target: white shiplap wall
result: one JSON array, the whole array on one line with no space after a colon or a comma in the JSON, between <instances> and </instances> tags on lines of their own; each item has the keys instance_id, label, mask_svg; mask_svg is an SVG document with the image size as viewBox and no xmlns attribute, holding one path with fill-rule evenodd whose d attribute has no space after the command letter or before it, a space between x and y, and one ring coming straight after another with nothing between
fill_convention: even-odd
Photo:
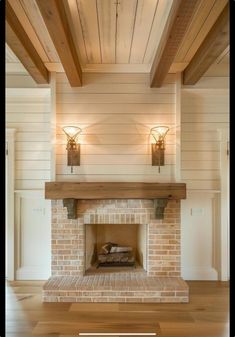
<instances>
[{"instance_id":1,"label":"white shiplap wall","mask_svg":"<svg viewBox=\"0 0 235 337\"><path fill-rule=\"evenodd\" d=\"M6 88L6 128L16 128L15 147L15 190L34 189L44 189L44 182L50 180L50 152L51 148L50 139L50 119L51 99L50 88Z\"/></svg>"},{"instance_id":2,"label":"white shiplap wall","mask_svg":"<svg viewBox=\"0 0 235 337\"><path fill-rule=\"evenodd\" d=\"M223 73L218 64L220 71L217 76L212 76L213 73L208 72L195 86L183 86L181 91L182 95L181 100L182 104L181 119L181 175L183 182L187 183L187 189L208 190L220 190L220 134L218 131L221 129L228 129L229 117L229 99L228 78L225 68Z\"/></svg>"},{"instance_id":3,"label":"white shiplap wall","mask_svg":"<svg viewBox=\"0 0 235 337\"><path fill-rule=\"evenodd\" d=\"M65 74L57 74L56 80L57 140L57 181L64 181L68 180L83 181L141 181L149 182L174 181L175 175L175 94L176 90L175 75L168 75L164 84L161 88L149 88L149 74L98 74L86 73L83 77L83 86L79 88L71 88ZM165 165L161 169L161 174L158 173L158 168L151 165L151 145L150 128L158 124L165 124L171 127L166 139L166 150ZM82 134L78 137L81 144L81 167L74 167L74 174L69 173L71 168L67 166L66 139L61 128L66 125L78 125L82 130Z\"/></svg>"}]
</instances>

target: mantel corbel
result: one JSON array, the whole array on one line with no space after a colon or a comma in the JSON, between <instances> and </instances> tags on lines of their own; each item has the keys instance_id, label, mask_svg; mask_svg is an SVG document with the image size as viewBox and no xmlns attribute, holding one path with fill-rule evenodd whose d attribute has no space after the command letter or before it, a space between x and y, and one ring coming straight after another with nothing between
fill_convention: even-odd
<instances>
[{"instance_id":1,"label":"mantel corbel","mask_svg":"<svg viewBox=\"0 0 235 337\"><path fill-rule=\"evenodd\" d=\"M166 198L157 198L159 199L154 199L155 216L155 219L164 219L164 212L166 205L167 207L168 199Z\"/></svg>"},{"instance_id":2,"label":"mantel corbel","mask_svg":"<svg viewBox=\"0 0 235 337\"><path fill-rule=\"evenodd\" d=\"M77 205L78 199L70 198L65 198L67 199L63 199L63 206L67 208L68 215L68 219L77 219Z\"/></svg>"}]
</instances>

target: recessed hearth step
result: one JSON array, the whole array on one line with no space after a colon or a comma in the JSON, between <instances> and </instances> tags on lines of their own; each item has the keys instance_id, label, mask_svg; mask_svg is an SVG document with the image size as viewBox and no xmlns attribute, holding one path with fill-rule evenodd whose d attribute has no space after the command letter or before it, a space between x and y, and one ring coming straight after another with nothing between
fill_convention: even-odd
<instances>
[{"instance_id":1,"label":"recessed hearth step","mask_svg":"<svg viewBox=\"0 0 235 337\"><path fill-rule=\"evenodd\" d=\"M79 276L61 276L51 277L45 284L43 288L43 301L46 302L129 302L138 303L142 302L147 303L161 302L168 303L179 303L188 302L189 296L189 291L188 286L182 278L178 277L149 277L144 273L136 273L124 272L122 273L113 273Z\"/></svg>"}]
</instances>

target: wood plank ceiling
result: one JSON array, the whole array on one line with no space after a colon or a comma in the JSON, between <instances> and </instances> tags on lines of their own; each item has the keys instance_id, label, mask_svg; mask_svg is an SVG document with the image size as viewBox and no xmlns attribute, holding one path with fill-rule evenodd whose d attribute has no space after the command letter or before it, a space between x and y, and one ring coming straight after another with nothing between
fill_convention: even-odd
<instances>
[{"instance_id":1,"label":"wood plank ceiling","mask_svg":"<svg viewBox=\"0 0 235 337\"><path fill-rule=\"evenodd\" d=\"M176 3L184 3L189 0L57 0L63 5L68 24L68 29L76 51L82 72L145 72L149 73L161 45L161 40L166 30L169 18ZM61 54L56 45L45 17L39 8L40 0L7 0L45 66L50 71L63 71L63 62ZM169 72L183 71L189 64L227 4L229 0L197 0L191 18L182 33L182 38L178 43L174 58L171 62ZM49 6L54 1L48 0Z\"/></svg>"}]
</instances>

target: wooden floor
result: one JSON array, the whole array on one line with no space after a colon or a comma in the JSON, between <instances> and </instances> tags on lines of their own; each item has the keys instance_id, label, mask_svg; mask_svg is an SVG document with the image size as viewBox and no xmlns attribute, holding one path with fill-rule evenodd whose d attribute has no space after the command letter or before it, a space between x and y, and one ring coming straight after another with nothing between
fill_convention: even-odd
<instances>
[{"instance_id":1,"label":"wooden floor","mask_svg":"<svg viewBox=\"0 0 235 337\"><path fill-rule=\"evenodd\" d=\"M168 337L229 337L229 317L228 310L229 292L228 283L211 281L195 281L187 282L190 289L190 302L181 304L158 304L98 303L42 303L41 298L42 286L44 282L38 281L17 281L15 282L8 282L7 286L6 321L6 337L59 337L70 337L79 336L79 332L104 332L108 333L127 332L150 332L157 331L157 336Z\"/></svg>"}]
</instances>

